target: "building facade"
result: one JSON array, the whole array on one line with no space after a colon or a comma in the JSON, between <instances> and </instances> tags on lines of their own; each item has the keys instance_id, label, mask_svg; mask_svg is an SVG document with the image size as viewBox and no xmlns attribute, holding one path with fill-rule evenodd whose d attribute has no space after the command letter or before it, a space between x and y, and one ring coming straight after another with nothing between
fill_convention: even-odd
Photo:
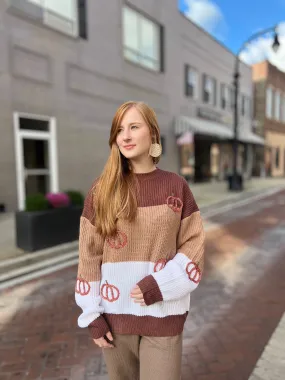
<instances>
[{"instance_id":1,"label":"building facade","mask_svg":"<svg viewBox=\"0 0 285 380\"><path fill-rule=\"evenodd\" d=\"M205 32L188 20L180 9L176 0L122 0L109 2L86 0L9 0L0 2L0 51L0 163L1 167L0 190L0 202L7 210L24 209L26 196L39 192L53 192L75 189L85 193L93 180L102 170L109 153L108 139L112 118L118 106L128 100L142 100L151 105L157 113L162 135L163 151L160 167L183 175L191 180L199 181L215 177L223 180L225 172L231 167L232 110L231 89L234 55ZM251 130L252 78L251 68L241 63L240 132L240 170L244 170L249 177L251 173L253 144L262 143L262 139L254 136Z\"/></svg>"},{"instance_id":2,"label":"building facade","mask_svg":"<svg viewBox=\"0 0 285 380\"><path fill-rule=\"evenodd\" d=\"M253 65L253 75L255 98L254 114L256 121L256 133L263 137L265 141L264 149L257 149L256 155L258 159L254 168L254 173L258 174L262 167L264 175L275 177L285 176L285 73L266 61Z\"/></svg>"}]
</instances>

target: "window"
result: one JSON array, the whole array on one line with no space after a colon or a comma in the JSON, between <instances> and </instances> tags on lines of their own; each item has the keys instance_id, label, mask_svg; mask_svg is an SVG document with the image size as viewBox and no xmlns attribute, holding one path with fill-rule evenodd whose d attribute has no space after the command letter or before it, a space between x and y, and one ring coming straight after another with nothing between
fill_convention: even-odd
<instances>
[{"instance_id":1,"label":"window","mask_svg":"<svg viewBox=\"0 0 285 380\"><path fill-rule=\"evenodd\" d=\"M76 5L76 1L74 0L60 0L62 1L54 0L27 0L28 2L33 3L46 10L54 14L55 15L60 16L64 19L69 20L76 20L77 12Z\"/></svg>"},{"instance_id":2,"label":"window","mask_svg":"<svg viewBox=\"0 0 285 380\"><path fill-rule=\"evenodd\" d=\"M221 108L225 110L225 109L229 108L230 102L230 91L229 87L224 84L221 84Z\"/></svg>"},{"instance_id":3,"label":"window","mask_svg":"<svg viewBox=\"0 0 285 380\"><path fill-rule=\"evenodd\" d=\"M241 95L241 107L240 111L242 116L245 116L245 107L246 99L245 95Z\"/></svg>"},{"instance_id":4,"label":"window","mask_svg":"<svg viewBox=\"0 0 285 380\"><path fill-rule=\"evenodd\" d=\"M249 97L245 95L241 95L240 98L240 114L245 117L251 117L251 101L250 97Z\"/></svg>"},{"instance_id":5,"label":"window","mask_svg":"<svg viewBox=\"0 0 285 380\"><path fill-rule=\"evenodd\" d=\"M28 119L30 118L21 117L21 120L19 128L25 130L42 131L49 132L50 124L50 122L46 120Z\"/></svg>"},{"instance_id":6,"label":"window","mask_svg":"<svg viewBox=\"0 0 285 380\"><path fill-rule=\"evenodd\" d=\"M282 122L285 123L285 93L282 97Z\"/></svg>"},{"instance_id":7,"label":"window","mask_svg":"<svg viewBox=\"0 0 285 380\"><path fill-rule=\"evenodd\" d=\"M185 68L185 95L189 97L196 98L198 97L198 75L197 71L188 65L186 63Z\"/></svg>"},{"instance_id":8,"label":"window","mask_svg":"<svg viewBox=\"0 0 285 380\"><path fill-rule=\"evenodd\" d=\"M281 99L281 95L279 91L277 91L275 92L274 105L274 115L275 119L279 121L280 119L280 113Z\"/></svg>"},{"instance_id":9,"label":"window","mask_svg":"<svg viewBox=\"0 0 285 380\"><path fill-rule=\"evenodd\" d=\"M233 87L231 87L230 90L230 104L231 110L234 110L235 104L235 92Z\"/></svg>"},{"instance_id":10,"label":"window","mask_svg":"<svg viewBox=\"0 0 285 380\"><path fill-rule=\"evenodd\" d=\"M275 148L275 164L276 168L279 168L279 162L280 162L279 158L280 154L279 147Z\"/></svg>"},{"instance_id":11,"label":"window","mask_svg":"<svg viewBox=\"0 0 285 380\"><path fill-rule=\"evenodd\" d=\"M78 0L78 28L79 28L78 32L78 36L84 39L86 39L88 38L88 34L87 15L87 0Z\"/></svg>"},{"instance_id":12,"label":"window","mask_svg":"<svg viewBox=\"0 0 285 380\"><path fill-rule=\"evenodd\" d=\"M216 101L216 83L215 79L209 76L204 74L203 79L203 99L204 103L208 104L215 105Z\"/></svg>"},{"instance_id":13,"label":"window","mask_svg":"<svg viewBox=\"0 0 285 380\"><path fill-rule=\"evenodd\" d=\"M272 118L272 113L273 97L272 88L268 87L266 91L266 117L268 118Z\"/></svg>"},{"instance_id":14,"label":"window","mask_svg":"<svg viewBox=\"0 0 285 380\"><path fill-rule=\"evenodd\" d=\"M10 5L12 9L15 8L30 17L64 33L74 36L79 36L85 39L87 35L86 28L86 11L87 13L86 4L87 0L14 0L10 0ZM85 24L85 30L82 28Z\"/></svg>"},{"instance_id":15,"label":"window","mask_svg":"<svg viewBox=\"0 0 285 380\"><path fill-rule=\"evenodd\" d=\"M251 98L246 96L245 99L245 116L248 116L246 117L251 118L252 116L252 108L251 110L252 105Z\"/></svg>"},{"instance_id":16,"label":"window","mask_svg":"<svg viewBox=\"0 0 285 380\"><path fill-rule=\"evenodd\" d=\"M163 29L160 26L129 7L125 6L123 9L123 45L125 58L146 68L156 71L163 71L162 48L162 39L163 41L162 33Z\"/></svg>"}]
</instances>

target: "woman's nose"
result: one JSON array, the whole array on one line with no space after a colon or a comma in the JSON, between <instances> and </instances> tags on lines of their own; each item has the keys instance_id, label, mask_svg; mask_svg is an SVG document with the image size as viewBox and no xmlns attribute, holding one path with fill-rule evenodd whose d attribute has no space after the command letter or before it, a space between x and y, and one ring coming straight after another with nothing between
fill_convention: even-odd
<instances>
[{"instance_id":1,"label":"woman's nose","mask_svg":"<svg viewBox=\"0 0 285 380\"><path fill-rule=\"evenodd\" d=\"M123 140L126 141L130 140L131 139L130 132L129 131L125 131L124 133L123 131Z\"/></svg>"}]
</instances>

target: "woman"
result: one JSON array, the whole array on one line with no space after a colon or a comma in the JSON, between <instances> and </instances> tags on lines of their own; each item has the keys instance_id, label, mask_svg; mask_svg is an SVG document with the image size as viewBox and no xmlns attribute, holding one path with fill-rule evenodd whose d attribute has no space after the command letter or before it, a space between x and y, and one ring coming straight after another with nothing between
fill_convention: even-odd
<instances>
[{"instance_id":1,"label":"woman","mask_svg":"<svg viewBox=\"0 0 285 380\"><path fill-rule=\"evenodd\" d=\"M162 170L156 167L161 154L160 133L155 113L152 109L142 102L127 102L119 107L113 119L109 142L111 152L101 176L94 183L86 197L80 225L78 278L76 284L76 301L83 311L78 320L79 327L88 327L95 343L104 349L104 355L110 380L179 380L181 375L182 331L190 305L190 294L198 285L203 267L204 241L204 231L199 210L186 181L177 174Z\"/></svg>"}]
</instances>

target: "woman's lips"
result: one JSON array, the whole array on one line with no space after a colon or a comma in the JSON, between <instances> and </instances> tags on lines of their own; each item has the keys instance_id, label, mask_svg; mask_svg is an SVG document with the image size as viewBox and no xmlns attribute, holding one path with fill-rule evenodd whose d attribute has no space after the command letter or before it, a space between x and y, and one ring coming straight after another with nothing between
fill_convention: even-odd
<instances>
[{"instance_id":1,"label":"woman's lips","mask_svg":"<svg viewBox=\"0 0 285 380\"><path fill-rule=\"evenodd\" d=\"M124 149L130 150L134 148L136 146L134 145L126 145L128 146L124 146Z\"/></svg>"}]
</instances>

